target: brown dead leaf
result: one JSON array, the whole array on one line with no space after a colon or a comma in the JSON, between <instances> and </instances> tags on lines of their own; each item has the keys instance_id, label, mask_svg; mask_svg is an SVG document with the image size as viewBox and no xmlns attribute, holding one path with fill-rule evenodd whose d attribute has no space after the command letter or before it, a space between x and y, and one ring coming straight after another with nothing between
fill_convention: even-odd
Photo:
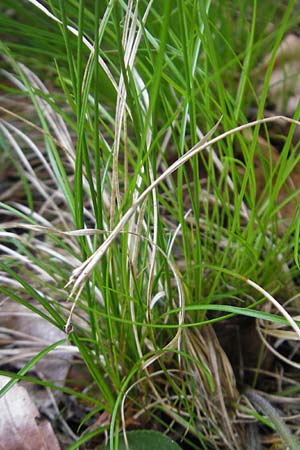
<instances>
[{"instance_id":1,"label":"brown dead leaf","mask_svg":"<svg viewBox=\"0 0 300 450\"><path fill-rule=\"evenodd\" d=\"M0 419L0 450L61 450L50 424L47 420L41 418L39 412L29 396L25 388L16 385L6 393L0 400L0 408L1 412ZM10 378L0 376L0 387L4 387Z\"/></svg>"},{"instance_id":2,"label":"brown dead leaf","mask_svg":"<svg viewBox=\"0 0 300 450\"><path fill-rule=\"evenodd\" d=\"M8 301L2 304L0 308L0 326L7 329L7 334L13 338L13 349L14 358L10 361L8 357L6 362L13 363L18 369L30 358L28 355L32 356L40 351L47 346L65 337L64 333L46 320L31 312L24 306L16 302ZM68 352L60 353L51 353L38 362L34 368L37 373L42 375L46 379L54 380L54 384L63 385L69 369L72 354ZM15 349L19 349L19 353L16 355ZM14 331L18 332L14 336Z\"/></svg>"}]
</instances>

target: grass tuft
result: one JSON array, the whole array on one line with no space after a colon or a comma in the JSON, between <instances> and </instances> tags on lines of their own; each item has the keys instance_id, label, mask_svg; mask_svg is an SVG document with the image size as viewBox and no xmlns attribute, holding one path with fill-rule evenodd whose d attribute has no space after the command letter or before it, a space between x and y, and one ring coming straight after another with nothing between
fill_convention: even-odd
<instances>
[{"instance_id":1,"label":"grass tuft","mask_svg":"<svg viewBox=\"0 0 300 450\"><path fill-rule=\"evenodd\" d=\"M69 450L85 445L103 445L109 433L110 450L118 449L119 433L132 428L156 428L168 434L186 448L247 449L249 435L254 443L263 442L275 428L289 446L298 445L271 405L266 406L254 389L262 387L266 376L269 391L282 389L288 415L290 389L297 381L296 344L300 336L298 309L299 257L298 181L299 145L293 138L300 125L300 105L292 118L267 111L268 94L277 51L284 36L298 24L299 12L295 10L296 1L286 1L284 6L271 2L220 2L188 0L175 2L117 1L102 2L53 0L20 2L3 0L0 9L2 42L0 129L1 162L0 179L5 189L0 193L0 301L20 304L65 333L66 338L50 344L27 362L21 370L1 370L12 379L0 395L19 380L34 382L74 397L78 405L85 401L86 409L77 425L78 442L69 442ZM80 390L71 385L58 388L52 380L39 380L33 375L36 362L66 342L76 350L76 359L88 372L88 386ZM281 380L267 364L284 361ZM258 68L265 60L266 54L270 54L263 81L258 79ZM252 384L253 397L242 394L247 384ZM279 152L276 127L282 129ZM289 353L279 348L284 340ZM294 372L285 368L289 362Z\"/></svg>"}]
</instances>

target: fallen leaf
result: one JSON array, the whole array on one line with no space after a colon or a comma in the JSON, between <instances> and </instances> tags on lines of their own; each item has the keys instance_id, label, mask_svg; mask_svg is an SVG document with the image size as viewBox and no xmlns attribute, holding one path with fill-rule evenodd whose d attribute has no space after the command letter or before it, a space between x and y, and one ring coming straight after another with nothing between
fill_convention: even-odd
<instances>
[{"instance_id":1,"label":"fallen leaf","mask_svg":"<svg viewBox=\"0 0 300 450\"><path fill-rule=\"evenodd\" d=\"M0 309L0 324L2 328L6 328L9 334L10 329L13 340L13 350L19 349L19 353L12 362L16 368L21 368L29 358L26 353L36 354L44 348L65 337L64 333L53 325L38 315L31 312L24 306L16 302L5 301ZM63 352L52 352L36 364L34 370L44 378L54 380L53 383L63 387L70 365L70 361L73 357L72 353L67 351ZM14 335L14 330L18 333L23 333L23 336L18 334ZM23 344L26 340L26 345ZM31 340L32 345L29 344Z\"/></svg>"},{"instance_id":2,"label":"fallen leaf","mask_svg":"<svg viewBox=\"0 0 300 450\"><path fill-rule=\"evenodd\" d=\"M60 447L49 422L41 417L36 407L25 388L15 385L0 399L0 408L1 412L0 419L0 450L60 450ZM4 387L10 379L7 377L0 376L0 388Z\"/></svg>"}]
</instances>

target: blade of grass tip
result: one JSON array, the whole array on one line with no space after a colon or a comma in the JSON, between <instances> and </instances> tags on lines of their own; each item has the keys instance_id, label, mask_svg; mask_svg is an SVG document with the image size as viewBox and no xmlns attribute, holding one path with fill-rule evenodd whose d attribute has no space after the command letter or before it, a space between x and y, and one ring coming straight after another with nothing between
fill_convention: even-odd
<instances>
[{"instance_id":1,"label":"blade of grass tip","mask_svg":"<svg viewBox=\"0 0 300 450\"><path fill-rule=\"evenodd\" d=\"M157 185L174 172L183 164L190 160L195 155L206 148L231 135L239 131L261 124L272 122L280 119L289 123L293 123L300 126L300 121L281 115L257 120L245 124L226 131L218 136L203 144L199 143L195 145L192 149L178 159L170 166L150 185L143 192L133 203L118 223L109 236L97 250L77 268L73 272L68 282L65 287L73 285L69 298L73 297L78 288L83 285L98 262L124 227L127 222L132 216L139 205ZM77 294L74 301L78 300L79 295Z\"/></svg>"},{"instance_id":2,"label":"blade of grass tip","mask_svg":"<svg viewBox=\"0 0 300 450\"><path fill-rule=\"evenodd\" d=\"M17 375L23 376L24 375L30 370L42 359L55 348L66 343L66 339L62 339L50 345L44 349L40 352L33 358L27 363L25 365L20 371L18 371ZM19 381L18 378L14 378L16 379L11 379L0 391L0 398L7 393L9 389L10 389Z\"/></svg>"},{"instance_id":3,"label":"blade of grass tip","mask_svg":"<svg viewBox=\"0 0 300 450\"><path fill-rule=\"evenodd\" d=\"M246 86L248 79L251 60L252 53L255 34L255 30L257 10L257 0L253 0L253 8L251 26L247 48L245 54L245 58L242 70L241 78L238 87L236 99L235 114L235 120L237 121L239 117L244 95Z\"/></svg>"},{"instance_id":4,"label":"blade of grass tip","mask_svg":"<svg viewBox=\"0 0 300 450\"><path fill-rule=\"evenodd\" d=\"M1 111L10 116L22 122L27 125L31 128L35 130L53 140L53 144L54 143L65 151L66 151L67 153L68 149L62 146L61 142L60 142L56 139L51 134L46 132L46 130L31 122L25 118L1 106L0 107L0 111Z\"/></svg>"},{"instance_id":5,"label":"blade of grass tip","mask_svg":"<svg viewBox=\"0 0 300 450\"><path fill-rule=\"evenodd\" d=\"M65 44L66 54L67 52L67 58L69 69L70 76L72 83L73 86L76 86L75 64L74 61L71 47L70 43L69 34L67 30L67 19L65 9L65 1L61 0L59 2L62 20L61 23L62 24L61 28Z\"/></svg>"}]
</instances>

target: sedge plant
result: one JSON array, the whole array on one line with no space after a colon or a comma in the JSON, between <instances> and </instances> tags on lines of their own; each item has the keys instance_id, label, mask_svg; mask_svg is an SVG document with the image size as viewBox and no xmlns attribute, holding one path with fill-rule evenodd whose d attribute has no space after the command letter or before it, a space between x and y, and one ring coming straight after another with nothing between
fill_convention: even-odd
<instances>
[{"instance_id":1,"label":"sedge plant","mask_svg":"<svg viewBox=\"0 0 300 450\"><path fill-rule=\"evenodd\" d=\"M7 179L1 199L1 295L7 300L19 303L65 333L65 338L42 349L16 373L1 370L12 379L2 394L21 378L58 389L53 381L40 380L31 374L37 362L56 348L76 348L91 380L83 391L64 385L59 390L89 405L69 449L81 448L90 440L103 447L108 435L110 450L118 448L120 431L126 440L127 428L153 428L166 432L186 448L246 449L249 435L267 429L273 434L277 423L255 411L257 397L245 395L236 382L237 373L212 324L243 316L282 329L291 340L300 338L293 302L290 310L280 304L295 295L298 272L297 202L300 186L291 187L290 178L299 165L299 145L292 140L296 129L300 128L298 107L293 118L264 116L276 53L284 35L297 24L294 0L282 7L270 2L221 2L189 0L80 2L57 0L4 1L0 9L3 39L1 45L3 102L0 125L1 160L7 172L17 174L17 184ZM271 126L279 121L289 127L275 164L272 157ZM258 80L252 75L268 51L270 57L264 80ZM280 421L281 435L298 446L284 422ZM263 189L259 189L255 161L262 167ZM281 19L270 33L266 30L279 14ZM264 133L267 151L261 149L259 133ZM253 108L257 113L253 120L248 119ZM253 370L260 371L259 360Z\"/></svg>"}]
</instances>

